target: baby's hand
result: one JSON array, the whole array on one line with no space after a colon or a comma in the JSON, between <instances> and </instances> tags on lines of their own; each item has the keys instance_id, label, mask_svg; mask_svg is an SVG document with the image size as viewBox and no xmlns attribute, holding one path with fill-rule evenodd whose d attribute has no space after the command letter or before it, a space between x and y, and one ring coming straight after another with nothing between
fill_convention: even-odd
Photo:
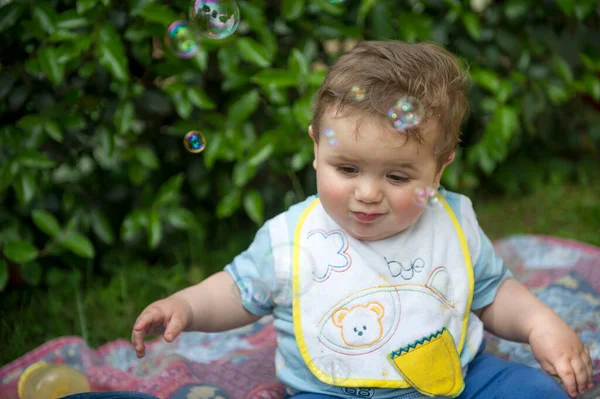
<instances>
[{"instance_id":1,"label":"baby's hand","mask_svg":"<svg viewBox=\"0 0 600 399\"><path fill-rule=\"evenodd\" d=\"M134 325L131 339L138 358L144 357L145 352L144 338L148 335L164 334L164 339L168 342L172 342L178 335L182 331L192 324L192 310L188 302L184 299L172 296L167 298L157 301L149 305L140 315Z\"/></svg>"},{"instance_id":2,"label":"baby's hand","mask_svg":"<svg viewBox=\"0 0 600 399\"><path fill-rule=\"evenodd\" d=\"M534 355L544 370L550 374L560 377L570 397L574 397L579 392L580 394L593 387L592 359L588 348L582 344L575 332L558 317L556 319L548 320L533 327L529 335L529 341Z\"/></svg>"}]
</instances>

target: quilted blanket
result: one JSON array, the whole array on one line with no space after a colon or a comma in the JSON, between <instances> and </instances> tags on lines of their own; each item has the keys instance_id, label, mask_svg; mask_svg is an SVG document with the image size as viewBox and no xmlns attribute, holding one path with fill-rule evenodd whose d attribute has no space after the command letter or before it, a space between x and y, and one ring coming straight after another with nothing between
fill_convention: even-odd
<instances>
[{"instance_id":1,"label":"quilted blanket","mask_svg":"<svg viewBox=\"0 0 600 399\"><path fill-rule=\"evenodd\" d=\"M8 364L0 368L0 398L17 398L17 383L20 375L27 366L41 359L51 363L65 363L85 372L95 391L117 391L124 390L145 392L166 399L282 399L284 390L275 378L274 362L275 332L270 318L264 318L250 326L223 333L187 332L170 344L158 338L149 343L146 357L138 359L128 341L119 339L96 349L91 348L79 337L61 337L48 342ZM600 248L577 242L544 236L512 236L494 243L496 250L518 279L525 283L543 301L557 312L578 334L584 343L590 347L594 364L595 382L600 381ZM487 349L506 359L525 363L540 368L527 345L510 342L487 334Z\"/></svg>"}]
</instances>

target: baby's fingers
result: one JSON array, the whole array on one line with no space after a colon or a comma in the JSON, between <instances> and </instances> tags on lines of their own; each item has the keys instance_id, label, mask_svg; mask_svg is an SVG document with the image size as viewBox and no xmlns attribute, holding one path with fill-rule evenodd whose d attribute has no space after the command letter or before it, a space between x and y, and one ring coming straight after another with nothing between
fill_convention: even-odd
<instances>
[{"instance_id":1,"label":"baby's fingers","mask_svg":"<svg viewBox=\"0 0 600 399\"><path fill-rule=\"evenodd\" d=\"M577 357L572 360L571 363L572 368L575 373L575 378L577 385L577 390L579 394L583 394L586 389L587 389L588 379L587 367L581 358Z\"/></svg>"},{"instance_id":2,"label":"baby's fingers","mask_svg":"<svg viewBox=\"0 0 600 399\"><path fill-rule=\"evenodd\" d=\"M154 326L162 324L164 317L163 312L159 309L149 309L143 312L138 318L134 325L132 333L132 343L138 357L143 357L145 353L144 337L148 334L150 334Z\"/></svg>"},{"instance_id":3,"label":"baby's fingers","mask_svg":"<svg viewBox=\"0 0 600 399\"><path fill-rule=\"evenodd\" d=\"M562 360L557 364L556 363L555 368L566 389L569 396L574 398L577 394L577 382L574 370L570 362Z\"/></svg>"},{"instance_id":4,"label":"baby's fingers","mask_svg":"<svg viewBox=\"0 0 600 399\"><path fill-rule=\"evenodd\" d=\"M164 337L167 342L172 342L179 334L185 327L185 322L182 316L175 313L171 318L166 328L165 332Z\"/></svg>"}]
</instances>

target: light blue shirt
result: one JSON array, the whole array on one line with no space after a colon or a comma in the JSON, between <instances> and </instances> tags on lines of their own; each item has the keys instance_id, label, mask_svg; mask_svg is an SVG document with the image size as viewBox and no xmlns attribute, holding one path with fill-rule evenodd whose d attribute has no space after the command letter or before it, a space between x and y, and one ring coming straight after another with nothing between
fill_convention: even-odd
<instances>
[{"instance_id":1,"label":"light blue shirt","mask_svg":"<svg viewBox=\"0 0 600 399\"><path fill-rule=\"evenodd\" d=\"M249 248L234 259L224 270L230 273L240 289L245 309L258 316L273 315L278 342L277 357L285 352L285 364L277 370L277 377L288 389L289 393L304 392L319 393L342 397L376 398L387 399L395 398L412 399L426 397L412 389L344 388L325 384L315 378L306 366L298 349L294 334L291 303L278 300L283 292L291 293L291 285L282 288L280 282L276 279L272 247L267 222L259 230ZM473 266L474 284L474 291L471 310L480 309L492 303L501 283L513 275L504 265L502 259L496 255L491 242L479 226L470 199L463 195L445 191L444 196L460 224L467 242ZM293 206L285 213L289 234L288 241L293 243L293 235L298 219L305 209L315 200L316 196L311 196L304 201ZM472 358L478 349L465 345L460 355L462 359Z\"/></svg>"}]
</instances>

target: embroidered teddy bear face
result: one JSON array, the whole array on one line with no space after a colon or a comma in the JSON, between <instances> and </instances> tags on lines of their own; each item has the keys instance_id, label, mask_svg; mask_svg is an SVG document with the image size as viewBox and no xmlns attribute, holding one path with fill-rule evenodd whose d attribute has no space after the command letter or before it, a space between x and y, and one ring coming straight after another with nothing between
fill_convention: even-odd
<instances>
[{"instance_id":1,"label":"embroidered teddy bear face","mask_svg":"<svg viewBox=\"0 0 600 399\"><path fill-rule=\"evenodd\" d=\"M333 322L337 327L341 329L341 333L343 342L350 347L359 348L369 346L374 344L380 340L383 334L383 327L381 320L384 314L384 309L382 305L376 302L371 302L366 305L357 305L351 308L341 308L336 310L332 316Z\"/></svg>"}]
</instances>

